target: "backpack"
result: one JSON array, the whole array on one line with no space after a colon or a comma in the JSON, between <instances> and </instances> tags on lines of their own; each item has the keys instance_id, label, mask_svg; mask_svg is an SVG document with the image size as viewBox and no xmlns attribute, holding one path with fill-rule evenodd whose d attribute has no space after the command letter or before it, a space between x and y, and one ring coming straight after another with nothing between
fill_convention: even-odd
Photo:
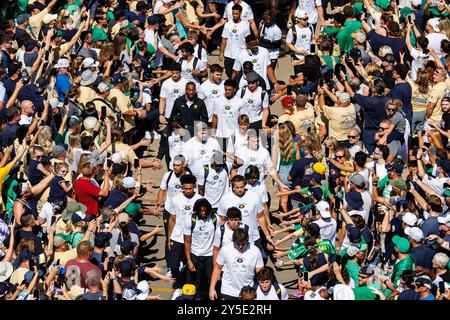
<instances>
[{"instance_id":1,"label":"backpack","mask_svg":"<svg viewBox=\"0 0 450 320\"><path fill-rule=\"evenodd\" d=\"M193 214L191 218L191 241L192 239L192 234L195 228L197 220L197 215ZM217 226L217 220L218 222L217 216L215 213L212 219L211 219L214 225L214 231L216 230Z\"/></svg>"},{"instance_id":2,"label":"backpack","mask_svg":"<svg viewBox=\"0 0 450 320\"><path fill-rule=\"evenodd\" d=\"M207 178L209 174L209 165L204 165L204 180L202 196L204 196L205 195L206 185ZM227 174L228 177L229 173L228 167L225 163L224 165L225 170Z\"/></svg>"},{"instance_id":3,"label":"backpack","mask_svg":"<svg viewBox=\"0 0 450 320\"><path fill-rule=\"evenodd\" d=\"M220 247L222 247L224 234L225 232L225 224L221 224L220 227L220 233L221 231L220 240ZM250 227L246 224L241 222L247 232L248 232L249 228Z\"/></svg>"},{"instance_id":4,"label":"backpack","mask_svg":"<svg viewBox=\"0 0 450 320\"><path fill-rule=\"evenodd\" d=\"M240 98L242 99L245 95L245 91L246 93L247 86L245 86L241 89L241 93ZM262 89L261 94L261 103L263 103L266 93L266 90ZM262 113L262 110L261 111Z\"/></svg>"},{"instance_id":5,"label":"backpack","mask_svg":"<svg viewBox=\"0 0 450 320\"><path fill-rule=\"evenodd\" d=\"M165 189L167 190L169 182L173 174L173 170L171 170L173 169L169 170L169 175L166 182ZM185 170L190 174L192 175L192 173L190 169L186 166L185 165Z\"/></svg>"},{"instance_id":6,"label":"backpack","mask_svg":"<svg viewBox=\"0 0 450 320\"><path fill-rule=\"evenodd\" d=\"M198 65L199 58L195 57L193 59L193 69L196 69L197 63ZM182 61L188 61L183 57L179 59L179 63L180 65L184 62Z\"/></svg>"},{"instance_id":7,"label":"backpack","mask_svg":"<svg viewBox=\"0 0 450 320\"><path fill-rule=\"evenodd\" d=\"M275 278L272 282L272 284L274 287L279 300L281 300L281 289L279 284L277 280ZM255 290L256 291L259 285L260 284L256 281L255 280L253 287Z\"/></svg>"}]
</instances>

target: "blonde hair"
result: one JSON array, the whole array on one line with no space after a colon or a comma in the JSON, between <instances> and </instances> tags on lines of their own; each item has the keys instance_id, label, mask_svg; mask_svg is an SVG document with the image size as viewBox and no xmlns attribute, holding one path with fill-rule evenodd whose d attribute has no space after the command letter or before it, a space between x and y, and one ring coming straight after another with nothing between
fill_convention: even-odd
<instances>
[{"instance_id":1,"label":"blonde hair","mask_svg":"<svg viewBox=\"0 0 450 320\"><path fill-rule=\"evenodd\" d=\"M48 126L44 126L41 132L39 133L38 138L38 144L43 148L45 153L47 154L51 153L51 152L53 148L53 140L51 139L52 135L52 132L50 127Z\"/></svg>"},{"instance_id":2,"label":"blonde hair","mask_svg":"<svg viewBox=\"0 0 450 320\"><path fill-rule=\"evenodd\" d=\"M56 175L62 168L67 168L69 167L67 163L63 162L57 162L56 164L55 162L54 171Z\"/></svg>"},{"instance_id":3,"label":"blonde hair","mask_svg":"<svg viewBox=\"0 0 450 320\"><path fill-rule=\"evenodd\" d=\"M304 138L305 144L311 145L312 155L318 159L321 159L323 156L321 143L320 138L315 132L311 131L305 135L305 140Z\"/></svg>"},{"instance_id":4,"label":"blonde hair","mask_svg":"<svg viewBox=\"0 0 450 320\"><path fill-rule=\"evenodd\" d=\"M351 159L351 154L348 148L346 147L339 147L335 149L335 154L340 151L342 151L344 153L344 157L347 161Z\"/></svg>"},{"instance_id":5,"label":"blonde hair","mask_svg":"<svg viewBox=\"0 0 450 320\"><path fill-rule=\"evenodd\" d=\"M284 123L283 123L279 125L278 130L278 135L280 155L281 159L286 162L290 161L293 155L292 154L292 143L293 141L291 132L288 126Z\"/></svg>"},{"instance_id":6,"label":"blonde hair","mask_svg":"<svg viewBox=\"0 0 450 320\"><path fill-rule=\"evenodd\" d=\"M402 108L403 104L401 100L397 99L393 99L395 100L389 100L386 104L385 108L387 109L389 107L395 107L396 111L398 111Z\"/></svg>"},{"instance_id":7,"label":"blonde hair","mask_svg":"<svg viewBox=\"0 0 450 320\"><path fill-rule=\"evenodd\" d=\"M16 251L19 256L23 251L28 250L31 252L34 252L35 250L35 244L33 239L29 238L24 238L23 240L22 238L18 245Z\"/></svg>"},{"instance_id":8,"label":"blonde hair","mask_svg":"<svg viewBox=\"0 0 450 320\"><path fill-rule=\"evenodd\" d=\"M122 185L122 181L124 177L125 176L121 173L113 177L112 178L112 187L116 189L120 189L121 185Z\"/></svg>"},{"instance_id":9,"label":"blonde hair","mask_svg":"<svg viewBox=\"0 0 450 320\"><path fill-rule=\"evenodd\" d=\"M105 62L110 60L111 55L113 56L113 60L115 56L116 57L114 53L115 53L114 43L109 41L110 42L106 42L101 45L100 52L98 58L99 64L101 67L104 63Z\"/></svg>"},{"instance_id":10,"label":"blonde hair","mask_svg":"<svg viewBox=\"0 0 450 320\"><path fill-rule=\"evenodd\" d=\"M77 170L77 175L80 175L81 174L82 164L86 161L91 159L91 155L89 154L82 154L80 157Z\"/></svg>"},{"instance_id":11,"label":"blonde hair","mask_svg":"<svg viewBox=\"0 0 450 320\"><path fill-rule=\"evenodd\" d=\"M338 146L338 142L336 138L334 137L327 137L324 141L325 144L332 144L334 148L333 148L335 151Z\"/></svg>"},{"instance_id":12,"label":"blonde hair","mask_svg":"<svg viewBox=\"0 0 450 320\"><path fill-rule=\"evenodd\" d=\"M74 154L73 149L79 146L81 137L80 134L75 134L77 135L70 135L68 140L69 148L67 156L67 158L71 163L74 159Z\"/></svg>"},{"instance_id":13,"label":"blonde hair","mask_svg":"<svg viewBox=\"0 0 450 320\"><path fill-rule=\"evenodd\" d=\"M446 38L450 39L450 21L447 19L440 19L439 22L439 27L442 33L443 33L448 37Z\"/></svg>"}]
</instances>

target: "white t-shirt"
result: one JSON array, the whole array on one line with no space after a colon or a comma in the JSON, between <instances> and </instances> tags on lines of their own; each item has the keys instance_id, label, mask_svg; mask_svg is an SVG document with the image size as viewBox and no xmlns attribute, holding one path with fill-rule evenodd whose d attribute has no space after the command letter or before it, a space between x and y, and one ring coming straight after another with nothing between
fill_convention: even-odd
<instances>
[{"instance_id":1,"label":"white t-shirt","mask_svg":"<svg viewBox=\"0 0 450 320\"><path fill-rule=\"evenodd\" d=\"M245 286L253 286L253 281L256 269L262 268L264 265L261 253L259 249L254 245L250 243L243 253L234 247L234 243L229 243L221 248L216 260L218 264L223 265L224 272L222 278L221 293L227 295L234 297L238 297L242 288Z\"/></svg>"},{"instance_id":2,"label":"white t-shirt","mask_svg":"<svg viewBox=\"0 0 450 320\"><path fill-rule=\"evenodd\" d=\"M260 286L257 287L256 294L256 300L288 300L289 296L288 296L286 288L280 283L277 284L279 285L281 292L281 299L279 299L274 286L272 283L270 291L269 292L265 293L261 290Z\"/></svg>"},{"instance_id":3,"label":"white t-shirt","mask_svg":"<svg viewBox=\"0 0 450 320\"><path fill-rule=\"evenodd\" d=\"M41 211L39 214L39 218L44 219L46 220L47 228L48 231L51 226L51 219L54 214L53 212L53 208L51 204L52 203L46 202L42 207Z\"/></svg>"},{"instance_id":4,"label":"white t-shirt","mask_svg":"<svg viewBox=\"0 0 450 320\"><path fill-rule=\"evenodd\" d=\"M238 174L244 176L246 168L250 165L253 165L259 168L260 173L260 177L259 181L264 182L264 179L267 174L267 169L272 167L272 160L268 151L268 150L261 146L256 150L251 150L247 147L242 148L237 151L235 155L239 158L244 162L242 166L238 168Z\"/></svg>"},{"instance_id":5,"label":"white t-shirt","mask_svg":"<svg viewBox=\"0 0 450 320\"><path fill-rule=\"evenodd\" d=\"M322 239L327 239L333 242L336 235L336 230L337 224L335 219L332 218L326 219L330 221L324 221L321 217L321 219L313 221L313 223L316 223L320 228L320 235Z\"/></svg>"},{"instance_id":6,"label":"white t-shirt","mask_svg":"<svg viewBox=\"0 0 450 320\"><path fill-rule=\"evenodd\" d=\"M193 52L194 57L195 57L199 58L202 63L206 66L207 64L208 55L206 49L205 50L202 46L200 50L200 45L198 44L197 43L194 47L194 54ZM199 54L200 51L200 56Z\"/></svg>"},{"instance_id":7,"label":"white t-shirt","mask_svg":"<svg viewBox=\"0 0 450 320\"><path fill-rule=\"evenodd\" d=\"M268 27L264 26L264 21L260 21L260 35L265 39L272 42L278 41L282 39L282 32L281 30L275 23ZM272 60L278 59L280 51L280 49L278 48L267 48L268 52L269 50L270 59L274 59Z\"/></svg>"},{"instance_id":8,"label":"white t-shirt","mask_svg":"<svg viewBox=\"0 0 450 320\"><path fill-rule=\"evenodd\" d=\"M203 100L207 109L208 113L208 121L210 122L212 121L213 111L215 100L219 97L224 95L224 80L217 84L213 83L209 78L201 84L198 90L198 97Z\"/></svg>"},{"instance_id":9,"label":"white t-shirt","mask_svg":"<svg viewBox=\"0 0 450 320\"><path fill-rule=\"evenodd\" d=\"M20 115L21 118L19 122L19 125L30 125L32 121L33 117L31 116L27 116L23 114Z\"/></svg>"},{"instance_id":10,"label":"white t-shirt","mask_svg":"<svg viewBox=\"0 0 450 320\"><path fill-rule=\"evenodd\" d=\"M411 68L411 78L414 82L415 81L417 77L417 72L419 69L423 67L425 61L429 59L430 55L429 54L425 54L421 51L417 50L416 48L412 48L412 49L410 53L411 57L413 58Z\"/></svg>"},{"instance_id":11,"label":"white t-shirt","mask_svg":"<svg viewBox=\"0 0 450 320\"><path fill-rule=\"evenodd\" d=\"M196 83L197 88L197 90L200 85L200 78L197 76L193 76L192 73L193 69L197 70L202 71L206 70L206 65L199 59L195 57L193 57L189 62L185 59L181 58L178 62L181 62L181 70L182 78L186 79L189 83L191 81L195 83ZM195 64L195 69L194 66L194 62Z\"/></svg>"},{"instance_id":12,"label":"white t-shirt","mask_svg":"<svg viewBox=\"0 0 450 320\"><path fill-rule=\"evenodd\" d=\"M441 33L438 33L434 32L430 34L425 35L427 36L425 37L429 40L428 49L432 48L438 57L440 58L442 57L441 46L441 41L445 39L446 40L448 40L447 36ZM434 60L433 56L429 55L429 60Z\"/></svg>"},{"instance_id":13,"label":"white t-shirt","mask_svg":"<svg viewBox=\"0 0 450 320\"><path fill-rule=\"evenodd\" d=\"M271 62L269 52L267 49L259 46L257 54L253 54L250 50L244 49L240 49L233 66L233 70L239 71L239 73L242 69L243 64L247 61L251 61L253 65L253 70L263 78L266 83L266 88L270 88L270 85L267 74L267 67L271 65Z\"/></svg>"},{"instance_id":14,"label":"white t-shirt","mask_svg":"<svg viewBox=\"0 0 450 320\"><path fill-rule=\"evenodd\" d=\"M227 221L223 226L224 230L223 237L222 239L222 234L221 227L216 228L216 230L214 240L214 246L220 248L228 244L233 242L233 234L234 232L229 226ZM240 220L239 224L239 228L244 229L246 229L246 225L242 222ZM253 242L250 238L249 241L250 243L254 243Z\"/></svg>"},{"instance_id":15,"label":"white t-shirt","mask_svg":"<svg viewBox=\"0 0 450 320\"><path fill-rule=\"evenodd\" d=\"M260 195L261 198L263 203L269 202L268 201L268 194L266 186L264 182L258 181L253 185L247 183L245 189L253 191Z\"/></svg>"},{"instance_id":16,"label":"white t-shirt","mask_svg":"<svg viewBox=\"0 0 450 320\"><path fill-rule=\"evenodd\" d=\"M221 197L231 191L227 170L223 167L219 172L212 168L211 165L208 165L208 172L205 184L205 171L204 169L199 172L198 184L203 186L204 190L204 196L210 203L213 208L217 208ZM228 168L228 172L231 172L231 165L227 163Z\"/></svg>"},{"instance_id":17,"label":"white t-shirt","mask_svg":"<svg viewBox=\"0 0 450 320\"><path fill-rule=\"evenodd\" d=\"M219 144L217 140L209 136L205 143L200 142L198 137L193 137L186 142L183 146L183 150L182 154L186 160L186 164L191 170L198 180L205 165L210 164L215 151L221 149Z\"/></svg>"},{"instance_id":18,"label":"white t-shirt","mask_svg":"<svg viewBox=\"0 0 450 320\"><path fill-rule=\"evenodd\" d=\"M186 220L190 220L193 212L193 207L196 201L202 197L196 193L193 197L189 199L182 193L181 193L169 200L169 206L166 210L172 215L176 215L176 222L173 228L172 233L170 239L179 243L184 243L184 228Z\"/></svg>"},{"instance_id":19,"label":"white t-shirt","mask_svg":"<svg viewBox=\"0 0 450 320\"><path fill-rule=\"evenodd\" d=\"M322 6L321 0L298 0L297 5L296 11L295 12L295 16L297 15L300 10L305 10L308 17L308 21L311 25L317 23L318 19L318 12L317 7Z\"/></svg>"},{"instance_id":20,"label":"white t-shirt","mask_svg":"<svg viewBox=\"0 0 450 320\"><path fill-rule=\"evenodd\" d=\"M247 133L243 135L241 134L239 129L236 129L233 138L228 140L227 151L231 153L232 154L236 154L238 150L247 146L248 142L248 131Z\"/></svg>"},{"instance_id":21,"label":"white t-shirt","mask_svg":"<svg viewBox=\"0 0 450 320\"><path fill-rule=\"evenodd\" d=\"M256 90L252 92L247 88L243 88L239 93L246 106L249 118L250 123L254 123L263 119L263 109L269 109L269 94L262 89L259 85ZM241 94L244 92L244 95Z\"/></svg>"},{"instance_id":22,"label":"white t-shirt","mask_svg":"<svg viewBox=\"0 0 450 320\"><path fill-rule=\"evenodd\" d=\"M154 49L157 49L158 37L157 32L154 31L156 30L152 30L147 28L144 31L144 41L148 44L150 44L156 48Z\"/></svg>"},{"instance_id":23,"label":"white t-shirt","mask_svg":"<svg viewBox=\"0 0 450 320\"><path fill-rule=\"evenodd\" d=\"M219 229L220 225L220 220L219 216L215 215L216 220L216 224L214 226L213 218L209 217L205 220L197 218L195 224L193 231L191 232L193 223L192 219L185 219L184 231L184 235L191 236L191 253L198 257L213 256L213 246L215 234L216 229Z\"/></svg>"},{"instance_id":24,"label":"white t-shirt","mask_svg":"<svg viewBox=\"0 0 450 320\"><path fill-rule=\"evenodd\" d=\"M169 169L173 170L173 160L176 155L178 155L182 154L184 143L185 145L184 137L182 136L178 133L174 131L173 131L171 135L168 138L169 153L171 160L169 164Z\"/></svg>"},{"instance_id":25,"label":"white t-shirt","mask_svg":"<svg viewBox=\"0 0 450 320\"><path fill-rule=\"evenodd\" d=\"M233 59L235 59L240 50L245 49L246 46L245 41L246 36L250 35L250 28L248 22L242 20L236 24L232 19L225 23L222 34L222 38L225 38L227 41L226 45L224 49L224 56Z\"/></svg>"},{"instance_id":26,"label":"white t-shirt","mask_svg":"<svg viewBox=\"0 0 450 320\"><path fill-rule=\"evenodd\" d=\"M306 51L306 55L310 53L310 46L312 38L312 32L310 28L308 27L304 27L302 28L297 25L294 26L297 34L296 36L295 43L293 43L294 39L292 28L290 28L287 34L286 39L286 43L293 44L294 47L301 50L305 50ZM304 55L302 55L295 53L295 56L299 59L304 58Z\"/></svg>"},{"instance_id":27,"label":"white t-shirt","mask_svg":"<svg viewBox=\"0 0 450 320\"><path fill-rule=\"evenodd\" d=\"M248 22L248 20L253 20L254 18L253 12L250 6L246 2L242 1L238 3L242 8L241 19L244 21ZM225 7L224 14L223 18L229 20L227 21L232 21L232 8L235 4L235 2L234 1L230 1Z\"/></svg>"},{"instance_id":28,"label":"white t-shirt","mask_svg":"<svg viewBox=\"0 0 450 320\"><path fill-rule=\"evenodd\" d=\"M180 194L184 191L183 190L180 180L180 177L177 177L175 173L170 174L170 171L167 171L163 176L161 181L160 188L162 190L167 191L166 194L165 208L168 212L170 208L170 199L171 199ZM170 179L168 182L169 176L170 175Z\"/></svg>"},{"instance_id":29,"label":"white t-shirt","mask_svg":"<svg viewBox=\"0 0 450 320\"><path fill-rule=\"evenodd\" d=\"M232 99L228 99L224 96L220 96L215 100L213 112L217 117L217 129L216 136L220 138L229 138L235 131L238 127L238 119L239 115L248 113L245 107L244 101L236 95Z\"/></svg>"},{"instance_id":30,"label":"white t-shirt","mask_svg":"<svg viewBox=\"0 0 450 320\"><path fill-rule=\"evenodd\" d=\"M161 97L166 99L164 115L167 118L169 118L171 114L175 100L179 97L185 94L185 88L188 81L182 77L177 83L171 78L164 81L161 87L160 96Z\"/></svg>"},{"instance_id":31,"label":"white t-shirt","mask_svg":"<svg viewBox=\"0 0 450 320\"><path fill-rule=\"evenodd\" d=\"M249 238L253 240L253 241L257 241L260 237L258 229L258 220L257 218L258 214L263 212L263 209L261 197L255 192L248 189L242 197L237 196L232 192L230 192L221 198L219 205L217 213L221 216L226 216L227 209L233 207L240 209L242 216L242 222L249 226Z\"/></svg>"}]
</instances>

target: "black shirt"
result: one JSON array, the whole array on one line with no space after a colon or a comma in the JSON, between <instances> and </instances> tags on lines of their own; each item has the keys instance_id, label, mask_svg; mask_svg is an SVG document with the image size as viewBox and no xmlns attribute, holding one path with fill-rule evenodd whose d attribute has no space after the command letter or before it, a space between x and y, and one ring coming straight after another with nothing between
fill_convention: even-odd
<instances>
[{"instance_id":1,"label":"black shirt","mask_svg":"<svg viewBox=\"0 0 450 320\"><path fill-rule=\"evenodd\" d=\"M201 121L208 124L208 115L205 103L200 98L196 97L188 103L186 96L187 95L183 95L175 100L170 119L173 119L176 115L182 118L184 124L188 130L192 130L191 135L193 135L194 122Z\"/></svg>"},{"instance_id":2,"label":"black shirt","mask_svg":"<svg viewBox=\"0 0 450 320\"><path fill-rule=\"evenodd\" d=\"M450 130L450 112L446 112L448 113L443 113L442 118L441 126L442 130L446 131ZM447 145L448 141L448 138L445 136L441 134L441 137L443 141L443 146Z\"/></svg>"}]
</instances>

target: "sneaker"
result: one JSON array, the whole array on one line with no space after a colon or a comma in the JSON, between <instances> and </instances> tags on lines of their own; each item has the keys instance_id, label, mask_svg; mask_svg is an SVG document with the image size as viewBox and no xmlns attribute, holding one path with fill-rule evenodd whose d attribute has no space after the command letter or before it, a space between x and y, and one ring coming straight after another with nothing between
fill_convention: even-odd
<instances>
[{"instance_id":1,"label":"sneaker","mask_svg":"<svg viewBox=\"0 0 450 320\"><path fill-rule=\"evenodd\" d=\"M171 300L175 300L182 295L182 290L179 288L175 290L171 299Z\"/></svg>"},{"instance_id":2,"label":"sneaker","mask_svg":"<svg viewBox=\"0 0 450 320\"><path fill-rule=\"evenodd\" d=\"M179 270L181 273L183 271L185 266L184 267L184 262L182 261L180 261Z\"/></svg>"},{"instance_id":3,"label":"sneaker","mask_svg":"<svg viewBox=\"0 0 450 320\"><path fill-rule=\"evenodd\" d=\"M172 273L170 268L167 268L167 272L166 272L165 276L170 277L172 276Z\"/></svg>"},{"instance_id":4,"label":"sneaker","mask_svg":"<svg viewBox=\"0 0 450 320\"><path fill-rule=\"evenodd\" d=\"M304 293L301 291L297 289L298 290L293 290L292 292L292 296L296 298L299 298L304 296Z\"/></svg>"}]
</instances>

